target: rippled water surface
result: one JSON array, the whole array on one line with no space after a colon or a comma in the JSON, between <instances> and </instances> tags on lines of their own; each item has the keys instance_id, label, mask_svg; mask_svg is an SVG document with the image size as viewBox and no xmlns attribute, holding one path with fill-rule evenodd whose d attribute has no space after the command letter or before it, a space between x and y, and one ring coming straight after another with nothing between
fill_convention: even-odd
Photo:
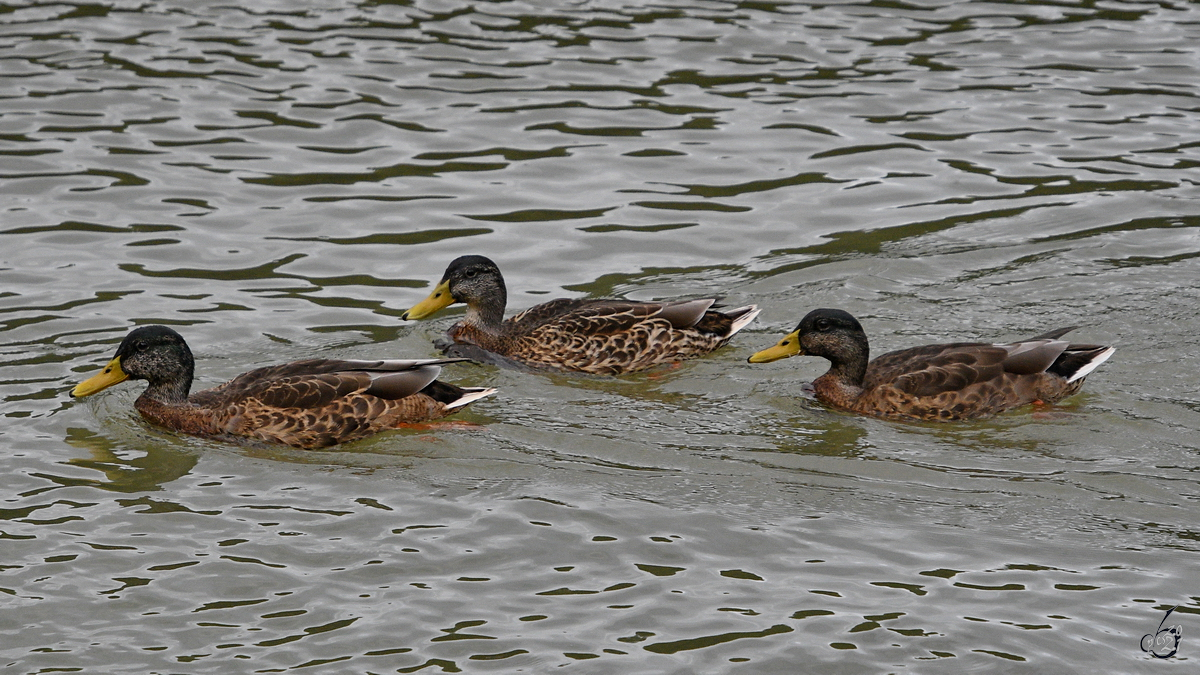
<instances>
[{"instance_id":1,"label":"rippled water surface","mask_svg":"<svg viewBox=\"0 0 1200 675\"><path fill-rule=\"evenodd\" d=\"M546 672L559 668L589 673L1194 672L1200 631L1200 460L1200 5L1183 2L659 2L117 2L0 4L0 458L0 668L11 673ZM458 310L417 325L400 320L456 255L491 255L506 273L512 311L558 296L690 297L720 293L729 305L759 303L762 317L716 355L677 368L619 379L544 375L469 364L445 369L449 382L500 389L447 424L390 433L325 452L245 448L172 434L144 423L131 408L138 384L74 402L66 391L105 362L131 325L174 324L197 353L199 385L213 385L254 366L307 357L424 357ZM753 366L744 361L818 306L846 308L862 320L877 352L930 341L1014 339L1077 323L1077 339L1119 347L1077 397L1059 406L958 425L897 424L833 413L799 394L823 366L811 358ZM1175 657L1157 660L1138 645L1173 606L1184 637Z\"/></svg>"}]
</instances>

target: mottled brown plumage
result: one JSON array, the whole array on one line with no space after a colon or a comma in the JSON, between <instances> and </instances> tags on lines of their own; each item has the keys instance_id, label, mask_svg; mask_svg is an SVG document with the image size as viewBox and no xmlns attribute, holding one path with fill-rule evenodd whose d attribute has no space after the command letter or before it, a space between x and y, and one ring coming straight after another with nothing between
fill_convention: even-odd
<instances>
[{"instance_id":1,"label":"mottled brown plumage","mask_svg":"<svg viewBox=\"0 0 1200 675\"><path fill-rule=\"evenodd\" d=\"M406 422L419 422L443 417L472 401L495 392L491 389L457 387L436 380L442 365L455 359L362 361L313 359L260 368L243 374L219 386L189 394L194 372L194 358L182 337L176 331L159 325L137 328L125 338L105 370L74 388L72 396L86 396L130 378L147 380L149 384L134 406L150 422L184 433L230 440L246 438L314 449L359 439Z\"/></svg>"},{"instance_id":2,"label":"mottled brown plumage","mask_svg":"<svg viewBox=\"0 0 1200 675\"><path fill-rule=\"evenodd\" d=\"M617 374L641 371L665 363L703 356L722 346L757 315L759 310L753 305L726 311L713 310L714 299L668 302L644 302L610 299L559 299L538 305L504 321L503 316L507 298L503 277L494 262L482 256L463 256L453 261L429 297L402 315L406 319L421 319L457 301L467 304L467 315L447 331L453 344L447 352L500 362L508 362L528 368L604 374Z\"/></svg>"},{"instance_id":3,"label":"mottled brown plumage","mask_svg":"<svg viewBox=\"0 0 1200 675\"><path fill-rule=\"evenodd\" d=\"M940 421L968 419L992 415L1033 402L1054 403L1079 391L1086 376L1116 351L1108 346L1070 344L1059 339L1074 327L1060 329L1012 344L962 343L928 345L890 352L868 362L869 345L862 327L853 316L841 310L821 309L810 312L793 331L775 346L750 356L751 363L763 363L794 355L822 356L831 362L830 370L812 383L817 398L831 407L894 419Z\"/></svg>"}]
</instances>

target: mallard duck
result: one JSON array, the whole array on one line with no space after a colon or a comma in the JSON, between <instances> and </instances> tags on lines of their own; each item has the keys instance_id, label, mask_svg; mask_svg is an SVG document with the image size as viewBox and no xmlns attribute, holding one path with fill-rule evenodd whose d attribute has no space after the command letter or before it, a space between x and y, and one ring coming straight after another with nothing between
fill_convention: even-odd
<instances>
[{"instance_id":1,"label":"mallard duck","mask_svg":"<svg viewBox=\"0 0 1200 675\"><path fill-rule=\"evenodd\" d=\"M76 386L71 393L74 398L93 394L128 379L144 379L150 384L135 402L135 408L150 422L184 433L231 440L241 437L313 449L359 439L405 422L419 422L443 417L477 399L494 393L495 389L459 387L437 381L441 365L466 359L398 360L369 361L313 359L254 369L214 388L189 394L194 374L194 359L181 334L165 326L147 326L134 329L127 335L103 371Z\"/></svg>"},{"instance_id":2,"label":"mallard duck","mask_svg":"<svg viewBox=\"0 0 1200 675\"><path fill-rule=\"evenodd\" d=\"M893 419L946 421L974 418L995 414L1030 403L1054 403L1079 391L1086 376L1112 355L1115 347L1071 344L1059 338L1076 327L1063 328L1012 344L960 343L927 345L886 353L868 363L869 347L867 337L858 321L842 309L816 309L804 317L795 330L772 347L751 355L749 363L765 363L796 355L820 356L832 362L830 370L811 383L817 399L836 408Z\"/></svg>"},{"instance_id":3,"label":"mallard duck","mask_svg":"<svg viewBox=\"0 0 1200 675\"><path fill-rule=\"evenodd\" d=\"M467 347L452 353L495 355L522 367L609 375L641 371L660 364L701 356L718 349L760 313L754 304L726 311L712 310L715 299L663 302L643 302L614 299L559 299L540 304L505 320L503 316L507 300L506 288L500 271L492 259L470 254L453 260L430 295L401 316L406 320L423 319L452 304L466 303L467 315L450 328L447 335L456 347Z\"/></svg>"}]
</instances>

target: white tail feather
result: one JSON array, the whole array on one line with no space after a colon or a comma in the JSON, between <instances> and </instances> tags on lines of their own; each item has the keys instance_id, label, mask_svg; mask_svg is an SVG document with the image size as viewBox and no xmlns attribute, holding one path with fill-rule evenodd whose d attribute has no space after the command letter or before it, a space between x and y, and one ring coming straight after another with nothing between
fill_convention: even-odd
<instances>
[{"instance_id":1,"label":"white tail feather","mask_svg":"<svg viewBox=\"0 0 1200 675\"><path fill-rule=\"evenodd\" d=\"M738 308L725 313L732 314L742 310L748 310L744 315L740 316L732 322L731 329L728 335L731 337L754 320L758 316L761 311L756 305L749 305L749 306Z\"/></svg>"},{"instance_id":2,"label":"white tail feather","mask_svg":"<svg viewBox=\"0 0 1200 675\"><path fill-rule=\"evenodd\" d=\"M459 408L477 400L495 393L497 390L493 388L464 388L462 397L446 405L447 410Z\"/></svg>"},{"instance_id":3,"label":"white tail feather","mask_svg":"<svg viewBox=\"0 0 1200 675\"><path fill-rule=\"evenodd\" d=\"M1091 360L1072 375L1067 381L1068 383L1073 382L1087 376L1108 359L1115 351L1115 347L1109 347L1095 356Z\"/></svg>"}]
</instances>

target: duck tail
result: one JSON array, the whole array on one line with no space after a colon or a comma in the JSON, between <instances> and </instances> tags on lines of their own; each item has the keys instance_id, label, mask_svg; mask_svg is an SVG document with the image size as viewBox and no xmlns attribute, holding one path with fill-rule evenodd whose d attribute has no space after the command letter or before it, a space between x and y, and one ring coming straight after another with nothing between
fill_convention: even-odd
<instances>
[{"instance_id":1,"label":"duck tail","mask_svg":"<svg viewBox=\"0 0 1200 675\"><path fill-rule=\"evenodd\" d=\"M1047 370L1063 377L1070 383L1083 379L1108 359L1115 351L1115 347L1091 345L1070 345Z\"/></svg>"},{"instance_id":2,"label":"duck tail","mask_svg":"<svg viewBox=\"0 0 1200 675\"><path fill-rule=\"evenodd\" d=\"M761 311L756 305L749 305L722 312L733 319L727 338L731 337L750 323L758 316Z\"/></svg>"},{"instance_id":3,"label":"duck tail","mask_svg":"<svg viewBox=\"0 0 1200 675\"><path fill-rule=\"evenodd\" d=\"M497 390L494 388L461 388L462 395L456 400L445 405L448 410L457 409L484 397L494 394Z\"/></svg>"}]
</instances>

